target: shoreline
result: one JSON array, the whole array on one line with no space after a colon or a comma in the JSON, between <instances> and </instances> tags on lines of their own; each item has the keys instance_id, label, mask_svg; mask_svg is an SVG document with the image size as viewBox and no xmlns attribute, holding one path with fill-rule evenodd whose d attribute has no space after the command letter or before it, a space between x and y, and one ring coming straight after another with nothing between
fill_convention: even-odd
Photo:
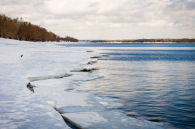
<instances>
[{"instance_id":1,"label":"shoreline","mask_svg":"<svg viewBox=\"0 0 195 129\"><path fill-rule=\"evenodd\" d=\"M56 113L55 108L51 110L51 106L46 101L55 101L58 103L54 107L61 113L64 118L68 119L77 125L82 128L127 128L131 127L140 128L140 124L142 128L160 128L164 127L164 123L156 123L145 120L140 120L133 118L127 116L121 112L114 111L110 111L102 104L106 104L106 101L100 97L94 95L90 93L81 93L77 91L75 93L74 89L78 87L83 80L92 80L99 76L88 76L91 74L87 72L71 72L72 76L55 79L50 76L48 80L44 80L34 81L31 83L34 87L34 94L26 88L25 81L27 77L42 77L46 75L56 75L68 72L61 69L74 69L82 66L79 63L89 59L90 56L95 56L95 54L87 51L86 49L64 47L49 43L41 44L23 41L16 41L5 39L0 39L1 47L4 48L1 52L2 58L1 66L3 66L2 75L4 82L0 84L4 87L1 95L6 94L7 98L0 101L0 103L3 103L12 110L12 116L19 116L18 120L22 123L15 128L24 127L40 128L44 126L56 128L69 128L62 119L61 115ZM8 123L0 125L0 127L7 127L15 125L14 120L10 121L13 118L7 118ZM15 101L13 103L9 104L14 97ZM26 112L18 115L17 114L21 112ZM20 57L21 53L25 56ZM10 115L5 112L4 115ZM49 123L49 126L43 123ZM11 94L7 92L11 90ZM0 106L6 109L3 105ZM39 123L36 124L38 119ZM12 79L10 84L10 78Z\"/></svg>"}]
</instances>

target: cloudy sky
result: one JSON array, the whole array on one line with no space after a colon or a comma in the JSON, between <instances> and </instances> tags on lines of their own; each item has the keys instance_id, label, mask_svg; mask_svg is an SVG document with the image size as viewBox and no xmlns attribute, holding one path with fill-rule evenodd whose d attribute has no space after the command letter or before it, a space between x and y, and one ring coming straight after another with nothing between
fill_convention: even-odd
<instances>
[{"instance_id":1,"label":"cloudy sky","mask_svg":"<svg viewBox=\"0 0 195 129\"><path fill-rule=\"evenodd\" d=\"M12 18L22 17L24 21L29 21L34 24L39 25L45 28L49 31L53 32L61 37L70 36L80 39L127 39L150 38L195 38L195 0L0 0L0 13L8 16Z\"/></svg>"}]
</instances>

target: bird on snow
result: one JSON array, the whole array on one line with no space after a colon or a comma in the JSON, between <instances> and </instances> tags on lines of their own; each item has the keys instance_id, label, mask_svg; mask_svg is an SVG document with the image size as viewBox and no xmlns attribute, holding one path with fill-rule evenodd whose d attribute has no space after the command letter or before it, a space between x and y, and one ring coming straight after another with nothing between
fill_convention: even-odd
<instances>
[{"instance_id":1,"label":"bird on snow","mask_svg":"<svg viewBox=\"0 0 195 129\"><path fill-rule=\"evenodd\" d=\"M37 87L32 85L31 86L30 81L27 85L27 88L34 93L34 91L33 87Z\"/></svg>"}]
</instances>

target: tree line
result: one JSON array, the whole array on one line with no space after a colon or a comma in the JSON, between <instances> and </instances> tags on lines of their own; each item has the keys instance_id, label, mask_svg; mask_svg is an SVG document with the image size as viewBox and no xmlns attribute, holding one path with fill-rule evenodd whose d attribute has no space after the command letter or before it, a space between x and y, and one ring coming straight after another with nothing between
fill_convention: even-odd
<instances>
[{"instance_id":1,"label":"tree line","mask_svg":"<svg viewBox=\"0 0 195 129\"><path fill-rule=\"evenodd\" d=\"M64 41L69 42L78 42L78 39L68 36L64 37L66 38L60 38Z\"/></svg>"},{"instance_id":2,"label":"tree line","mask_svg":"<svg viewBox=\"0 0 195 129\"><path fill-rule=\"evenodd\" d=\"M5 38L21 40L30 41L35 41L33 42L39 41L43 41L41 42L48 41L60 41L60 37L55 34L51 32L49 32L44 28L37 25L34 25L29 22L26 22L21 19L16 18L14 19L8 17L3 14L1 15L0 13L0 37Z\"/></svg>"}]
</instances>

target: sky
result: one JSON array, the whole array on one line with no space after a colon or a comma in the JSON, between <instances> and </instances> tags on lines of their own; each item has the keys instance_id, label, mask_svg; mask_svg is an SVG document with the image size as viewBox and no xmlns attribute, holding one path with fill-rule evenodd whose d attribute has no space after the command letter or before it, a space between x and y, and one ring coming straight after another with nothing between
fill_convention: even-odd
<instances>
[{"instance_id":1,"label":"sky","mask_svg":"<svg viewBox=\"0 0 195 129\"><path fill-rule=\"evenodd\" d=\"M195 0L40 0L0 0L0 14L4 14L9 17L14 18L18 17L18 18L22 17L24 21L27 21L45 28L49 31L53 32L61 37L70 36L76 38L80 40L89 39L102 39L107 40L114 39L131 39L154 38L195 38Z\"/></svg>"}]
</instances>

